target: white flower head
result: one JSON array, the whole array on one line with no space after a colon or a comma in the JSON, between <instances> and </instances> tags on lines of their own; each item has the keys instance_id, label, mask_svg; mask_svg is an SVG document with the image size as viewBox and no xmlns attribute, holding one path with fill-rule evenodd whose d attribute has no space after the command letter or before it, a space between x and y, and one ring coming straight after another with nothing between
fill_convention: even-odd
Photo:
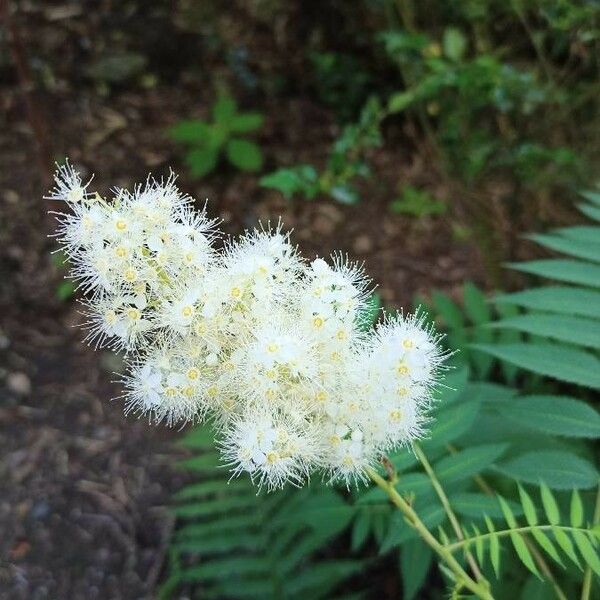
<instances>
[{"instance_id":1,"label":"white flower head","mask_svg":"<svg viewBox=\"0 0 600 600\"><path fill-rule=\"evenodd\" d=\"M314 471L347 485L365 479L366 471L384 454L421 436L445 355L439 348L439 338L420 316L398 315L384 319L375 329L365 333L366 305L370 284L362 268L338 253L328 261L318 258L307 264L279 225L256 228L217 249L217 222L207 216L206 207L196 212L189 197L177 190L174 173L161 180L151 178L131 190L115 188L109 201L90 191L69 163L57 169L56 184L46 198L65 202L69 211L56 213L58 223L56 238L72 265L70 274L84 295L86 342L126 353L127 371L123 377L125 410L171 425L209 419L215 428L224 459L236 476L245 471L260 488L275 489L287 483L302 485Z\"/></svg>"}]
</instances>

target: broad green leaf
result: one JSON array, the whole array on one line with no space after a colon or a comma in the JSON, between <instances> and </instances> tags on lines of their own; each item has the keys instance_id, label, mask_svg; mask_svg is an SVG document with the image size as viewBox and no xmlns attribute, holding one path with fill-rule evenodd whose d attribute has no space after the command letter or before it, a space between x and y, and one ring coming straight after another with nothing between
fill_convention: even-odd
<instances>
[{"instance_id":1,"label":"broad green leaf","mask_svg":"<svg viewBox=\"0 0 600 600\"><path fill-rule=\"evenodd\" d=\"M219 157L218 150L212 147L209 146L205 147L194 148L187 153L185 159L189 167L191 175L196 178L201 178L215 169Z\"/></svg>"},{"instance_id":2,"label":"broad green leaf","mask_svg":"<svg viewBox=\"0 0 600 600\"><path fill-rule=\"evenodd\" d=\"M214 450L214 433L211 427L205 425L196 427L184 435L177 443L179 445L187 448L199 450Z\"/></svg>"},{"instance_id":3,"label":"broad green leaf","mask_svg":"<svg viewBox=\"0 0 600 600\"><path fill-rule=\"evenodd\" d=\"M600 559L596 551L587 537L584 533L576 529L572 534L578 549L587 565L600 577Z\"/></svg>"},{"instance_id":4,"label":"broad green leaf","mask_svg":"<svg viewBox=\"0 0 600 600\"><path fill-rule=\"evenodd\" d=\"M528 579L522 589L520 600L548 600L554 597L554 591L551 583L545 579L541 580L537 577L532 575Z\"/></svg>"},{"instance_id":5,"label":"broad green leaf","mask_svg":"<svg viewBox=\"0 0 600 600\"><path fill-rule=\"evenodd\" d=\"M171 138L176 141L180 142L198 144L207 142L210 138L210 125L200 120L189 120L185 121L180 121L173 126L168 130Z\"/></svg>"},{"instance_id":6,"label":"broad green leaf","mask_svg":"<svg viewBox=\"0 0 600 600\"><path fill-rule=\"evenodd\" d=\"M449 500L450 504L456 513L473 518L482 519L486 515L493 518L501 518L503 514L496 497L476 492L463 492L450 495ZM516 502L506 500L513 514L518 515L522 514L522 509Z\"/></svg>"},{"instance_id":7,"label":"broad green leaf","mask_svg":"<svg viewBox=\"0 0 600 600\"><path fill-rule=\"evenodd\" d=\"M186 486L176 493L174 497L177 500L183 500L195 498L203 498L217 494L221 496L240 494L253 494L253 488L246 479L242 479L234 480L230 482L225 482L221 479L204 481Z\"/></svg>"},{"instance_id":8,"label":"broad green leaf","mask_svg":"<svg viewBox=\"0 0 600 600\"><path fill-rule=\"evenodd\" d=\"M246 510L257 506L258 502L256 496L248 495L232 496L176 506L173 510L175 515L183 519L197 518L197 517L222 514L224 512Z\"/></svg>"},{"instance_id":9,"label":"broad green leaf","mask_svg":"<svg viewBox=\"0 0 600 600\"><path fill-rule=\"evenodd\" d=\"M475 344L474 347L517 366L540 374L564 381L595 389L600 389L600 360L593 355L582 350L569 347L546 344L536 344L517 343L513 344Z\"/></svg>"},{"instance_id":10,"label":"broad green leaf","mask_svg":"<svg viewBox=\"0 0 600 600\"><path fill-rule=\"evenodd\" d=\"M461 402L452 404L435 412L435 419L430 429L429 439L423 441L422 445L424 449L439 447L452 441L470 429L480 409L481 404L477 401L463 401Z\"/></svg>"},{"instance_id":11,"label":"broad green leaf","mask_svg":"<svg viewBox=\"0 0 600 600\"><path fill-rule=\"evenodd\" d=\"M435 307L443 319L445 324L450 328L457 329L464 327L465 323L463 315L459 307L450 297L443 293L439 292L434 292L432 295L432 299Z\"/></svg>"},{"instance_id":12,"label":"broad green leaf","mask_svg":"<svg viewBox=\"0 0 600 600\"><path fill-rule=\"evenodd\" d=\"M368 537L370 529L370 513L367 508L358 511L357 515L354 521L352 531L351 546L353 551L357 551L361 548Z\"/></svg>"},{"instance_id":13,"label":"broad green leaf","mask_svg":"<svg viewBox=\"0 0 600 600\"><path fill-rule=\"evenodd\" d=\"M543 311L547 311L570 315L575 315L600 319L600 292L586 289L563 286L547 286L549 287L534 288L515 293L498 295L493 299L498 303L511 303L528 308Z\"/></svg>"},{"instance_id":14,"label":"broad green leaf","mask_svg":"<svg viewBox=\"0 0 600 600\"><path fill-rule=\"evenodd\" d=\"M427 575L433 560L433 554L428 545L419 538L417 538L404 544L400 552L400 571L402 575L403 595L403 600L411 600L415 598L425 583Z\"/></svg>"},{"instance_id":15,"label":"broad green leaf","mask_svg":"<svg viewBox=\"0 0 600 600\"><path fill-rule=\"evenodd\" d=\"M451 61L458 62L463 58L467 47L467 39L460 29L453 27L447 27L444 32L442 45L443 44L444 53Z\"/></svg>"},{"instance_id":16,"label":"broad green leaf","mask_svg":"<svg viewBox=\"0 0 600 600\"><path fill-rule=\"evenodd\" d=\"M363 561L355 560L331 560L314 563L310 568L295 576L286 585L286 593L291 597L299 596L306 598L315 597L315 590L319 591L320 597L336 586L339 582L364 569L364 565Z\"/></svg>"},{"instance_id":17,"label":"broad green leaf","mask_svg":"<svg viewBox=\"0 0 600 600\"><path fill-rule=\"evenodd\" d=\"M546 450L528 452L500 464L496 469L507 476L527 483L538 484L542 481L551 488L559 490L578 489L587 489L593 487L597 484L598 476L596 469L592 464L576 455L565 451Z\"/></svg>"},{"instance_id":18,"label":"broad green leaf","mask_svg":"<svg viewBox=\"0 0 600 600\"><path fill-rule=\"evenodd\" d=\"M233 535L226 536L221 532L217 532L211 536L204 536L201 538L184 540L172 543L171 547L178 551L199 554L206 556L212 554L219 554L242 550L255 550L260 547L262 540L259 533L237 532Z\"/></svg>"},{"instance_id":19,"label":"broad green leaf","mask_svg":"<svg viewBox=\"0 0 600 600\"><path fill-rule=\"evenodd\" d=\"M305 198L310 199L314 198L320 189L318 181L318 173L312 165L299 165L293 168L281 169L265 175L259 180L261 186L278 190L283 194L285 198L289 199L295 194L299 193L303 194Z\"/></svg>"},{"instance_id":20,"label":"broad green leaf","mask_svg":"<svg viewBox=\"0 0 600 600\"><path fill-rule=\"evenodd\" d=\"M473 340L479 343L489 343L493 341L493 332L484 326L491 320L491 313L490 308L482 291L469 281L464 286L463 295L465 311L470 320L475 326L473 332ZM478 352L473 352L471 357L479 375L483 380L487 376L494 363L493 358L487 354Z\"/></svg>"},{"instance_id":21,"label":"broad green leaf","mask_svg":"<svg viewBox=\"0 0 600 600\"><path fill-rule=\"evenodd\" d=\"M215 122L227 126L236 113L237 111L237 104L234 98L225 94L221 94L217 99L212 109L212 115Z\"/></svg>"},{"instance_id":22,"label":"broad green leaf","mask_svg":"<svg viewBox=\"0 0 600 600\"><path fill-rule=\"evenodd\" d=\"M193 567L185 569L182 573L182 579L189 582L221 579L246 575L265 575L269 572L270 566L264 557L260 556L253 557L249 556L238 556L211 560Z\"/></svg>"},{"instance_id":23,"label":"broad green leaf","mask_svg":"<svg viewBox=\"0 0 600 600\"><path fill-rule=\"evenodd\" d=\"M488 327L514 329L538 336L547 337L577 345L600 349L600 322L575 316L532 313L502 320L489 324Z\"/></svg>"},{"instance_id":24,"label":"broad green leaf","mask_svg":"<svg viewBox=\"0 0 600 600\"><path fill-rule=\"evenodd\" d=\"M577 490L574 490L571 497L570 510L570 522L573 527L581 527L583 523L584 519L584 510L580 494Z\"/></svg>"},{"instance_id":25,"label":"broad green leaf","mask_svg":"<svg viewBox=\"0 0 600 600\"><path fill-rule=\"evenodd\" d=\"M434 401L437 406L444 407L448 404L453 402L461 397L465 391L469 377L469 368L463 365L452 369L444 375L434 392Z\"/></svg>"},{"instance_id":26,"label":"broad green leaf","mask_svg":"<svg viewBox=\"0 0 600 600\"><path fill-rule=\"evenodd\" d=\"M405 90L407 91L398 92L392 95L389 100L388 105L388 110L391 114L403 111L414 102L417 96L416 90Z\"/></svg>"},{"instance_id":27,"label":"broad green leaf","mask_svg":"<svg viewBox=\"0 0 600 600\"><path fill-rule=\"evenodd\" d=\"M488 445L475 446L464 449L455 454L447 456L436 463L433 468L439 479L446 483L456 481L467 479L482 472L496 462L499 457L507 450L509 444L486 444Z\"/></svg>"},{"instance_id":28,"label":"broad green leaf","mask_svg":"<svg viewBox=\"0 0 600 600\"><path fill-rule=\"evenodd\" d=\"M213 472L221 463L218 455L212 452L181 461L177 464L182 468L194 471L209 471Z\"/></svg>"},{"instance_id":29,"label":"broad green leaf","mask_svg":"<svg viewBox=\"0 0 600 600\"><path fill-rule=\"evenodd\" d=\"M569 437L600 438L600 414L593 408L585 402L573 398L558 396L524 396L498 407L501 416L529 429L549 434Z\"/></svg>"},{"instance_id":30,"label":"broad green leaf","mask_svg":"<svg viewBox=\"0 0 600 600\"><path fill-rule=\"evenodd\" d=\"M600 207L600 192L592 190L586 190L579 192L581 196L582 196L594 204L595 204Z\"/></svg>"},{"instance_id":31,"label":"broad green leaf","mask_svg":"<svg viewBox=\"0 0 600 600\"><path fill-rule=\"evenodd\" d=\"M540 489L542 501L549 523L553 525L556 525L560 523L560 514L558 506L554 497L552 493L548 487L542 482Z\"/></svg>"},{"instance_id":32,"label":"broad green leaf","mask_svg":"<svg viewBox=\"0 0 600 600\"><path fill-rule=\"evenodd\" d=\"M568 227L555 230L554 232L570 239L585 242L589 242L598 243L598 239L600 234L600 227L596 226L575 226L571 227Z\"/></svg>"},{"instance_id":33,"label":"broad green leaf","mask_svg":"<svg viewBox=\"0 0 600 600\"><path fill-rule=\"evenodd\" d=\"M264 117L261 113L251 112L244 113L238 113L233 116L228 123L230 131L237 133L248 133L257 130L263 125Z\"/></svg>"},{"instance_id":34,"label":"broad green leaf","mask_svg":"<svg viewBox=\"0 0 600 600\"><path fill-rule=\"evenodd\" d=\"M396 512L395 516L390 521L390 526L385 538L380 546L379 553L383 554L388 551L393 547L400 546L410 540L418 539L418 534L413 528L406 524L402 516ZM446 520L446 514L443 508L440 504L431 504L419 511L419 516L428 529L435 529Z\"/></svg>"},{"instance_id":35,"label":"broad green leaf","mask_svg":"<svg viewBox=\"0 0 600 600\"><path fill-rule=\"evenodd\" d=\"M555 234L535 234L527 237L543 246L562 253L579 258L596 262L600 262L600 235L598 243L574 240Z\"/></svg>"},{"instance_id":36,"label":"broad green leaf","mask_svg":"<svg viewBox=\"0 0 600 600\"><path fill-rule=\"evenodd\" d=\"M175 539L180 540L199 538L206 536L211 536L218 533L222 535L228 535L232 532L245 532L259 526L259 512L250 511L244 514L235 514L227 516L219 516L219 518L209 520L198 523L191 523L177 529L175 533Z\"/></svg>"},{"instance_id":37,"label":"broad green leaf","mask_svg":"<svg viewBox=\"0 0 600 600\"><path fill-rule=\"evenodd\" d=\"M297 507L291 515L286 515L285 520L288 523L298 523L308 527L325 530L335 528L336 531L341 531L349 524L355 513L355 508L347 503L341 496L330 488L324 488L312 493L303 501L301 506Z\"/></svg>"},{"instance_id":38,"label":"broad green leaf","mask_svg":"<svg viewBox=\"0 0 600 600\"><path fill-rule=\"evenodd\" d=\"M576 260L566 259L542 259L519 263L510 263L509 266L516 270L555 280L593 287L600 287L600 265Z\"/></svg>"},{"instance_id":39,"label":"broad green leaf","mask_svg":"<svg viewBox=\"0 0 600 600\"><path fill-rule=\"evenodd\" d=\"M600 207L594 206L586 203L582 203L578 205L579 210L585 215L591 219L600 222Z\"/></svg>"},{"instance_id":40,"label":"broad green leaf","mask_svg":"<svg viewBox=\"0 0 600 600\"><path fill-rule=\"evenodd\" d=\"M227 142L226 149L226 153L229 160L233 165L242 170L247 171L257 171L262 168L263 160L262 152L256 143L242 139L232 139Z\"/></svg>"}]
</instances>

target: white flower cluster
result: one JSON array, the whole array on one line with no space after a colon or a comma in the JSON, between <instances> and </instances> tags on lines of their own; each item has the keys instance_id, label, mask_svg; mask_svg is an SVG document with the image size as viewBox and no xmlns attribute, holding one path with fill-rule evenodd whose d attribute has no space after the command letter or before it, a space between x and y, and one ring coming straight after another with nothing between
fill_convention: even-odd
<instances>
[{"instance_id":1,"label":"white flower cluster","mask_svg":"<svg viewBox=\"0 0 600 600\"><path fill-rule=\"evenodd\" d=\"M68 163L57 170L55 187L46 198L65 202L70 210L58 213L58 238L72 266L72 276L86 295L87 339L97 345L125 351L129 373L124 376L126 408L170 424L212 418L224 459L236 474L246 470L257 484L275 488L289 482L300 486L312 472L321 471L330 480L356 481L384 453L419 437L443 355L431 330L418 317L389 316L373 330L364 332L368 281L360 268L340 256L306 262L279 228L255 230L234 241L221 241L214 222L192 208L192 199L179 193L172 176L165 181L149 180L131 191L116 188L111 202L92 192Z\"/></svg>"}]
</instances>

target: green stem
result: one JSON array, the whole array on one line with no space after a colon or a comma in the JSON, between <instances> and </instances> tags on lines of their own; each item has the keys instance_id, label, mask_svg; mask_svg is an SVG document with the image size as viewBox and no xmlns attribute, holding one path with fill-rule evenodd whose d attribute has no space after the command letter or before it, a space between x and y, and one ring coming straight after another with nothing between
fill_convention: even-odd
<instances>
[{"instance_id":1,"label":"green stem","mask_svg":"<svg viewBox=\"0 0 600 600\"><path fill-rule=\"evenodd\" d=\"M494 535L501 537L508 536L515 533L527 533L534 530L545 531L556 529L560 529L564 531L578 531L587 535L588 530L583 528L553 525L546 525L525 526L509 529L473 536L467 539L447 545L446 547L451 553L462 548L466 545L474 542L477 540L485 540Z\"/></svg>"},{"instance_id":2,"label":"green stem","mask_svg":"<svg viewBox=\"0 0 600 600\"><path fill-rule=\"evenodd\" d=\"M585 571L581 595L581 600L588 600L591 598L592 576L592 570L590 566L588 566ZM596 502L593 520L594 524L600 522L600 486L599 486L596 498Z\"/></svg>"},{"instance_id":3,"label":"green stem","mask_svg":"<svg viewBox=\"0 0 600 600\"><path fill-rule=\"evenodd\" d=\"M420 461L431 481L432 485L438 496L458 539L463 541L464 535L457 518L451 507L449 500L434 471L431 465L419 445L414 442L413 447L415 454ZM485 580L476 561L471 553L468 550L465 555L472 571L478 581Z\"/></svg>"},{"instance_id":4,"label":"green stem","mask_svg":"<svg viewBox=\"0 0 600 600\"><path fill-rule=\"evenodd\" d=\"M387 481L373 469L368 469L367 471L370 477L380 488L386 492L392 502L404 515L408 522L418 533L422 538L442 560L454 574L458 584L465 587L482 600L494 600L492 595L484 582L477 583L463 568L446 546L442 545L423 523L417 514L407 501L400 495L391 482Z\"/></svg>"}]
</instances>

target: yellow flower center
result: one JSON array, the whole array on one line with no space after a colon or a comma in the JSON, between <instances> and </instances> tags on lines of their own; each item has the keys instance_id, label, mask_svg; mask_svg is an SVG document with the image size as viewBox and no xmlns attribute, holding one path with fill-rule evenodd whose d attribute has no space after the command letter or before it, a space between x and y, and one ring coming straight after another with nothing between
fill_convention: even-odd
<instances>
[{"instance_id":1,"label":"yellow flower center","mask_svg":"<svg viewBox=\"0 0 600 600\"><path fill-rule=\"evenodd\" d=\"M317 401L322 402L323 402L326 400L328 395L327 394L325 391L321 390L316 395L316 397Z\"/></svg>"},{"instance_id":2,"label":"yellow flower center","mask_svg":"<svg viewBox=\"0 0 600 600\"><path fill-rule=\"evenodd\" d=\"M265 393L266 398L269 400L273 400L276 396L276 392L272 389L268 389Z\"/></svg>"},{"instance_id":3,"label":"yellow flower center","mask_svg":"<svg viewBox=\"0 0 600 600\"><path fill-rule=\"evenodd\" d=\"M278 344L274 343L271 343L267 345L267 351L270 353L275 353L279 348Z\"/></svg>"},{"instance_id":4,"label":"yellow flower center","mask_svg":"<svg viewBox=\"0 0 600 600\"><path fill-rule=\"evenodd\" d=\"M218 393L218 389L217 386L213 385L212 385L208 387L206 391L207 395L212 398L216 397Z\"/></svg>"},{"instance_id":5,"label":"yellow flower center","mask_svg":"<svg viewBox=\"0 0 600 600\"><path fill-rule=\"evenodd\" d=\"M414 346L413 341L409 339L405 339L402 344L405 349L410 349Z\"/></svg>"},{"instance_id":6,"label":"yellow flower center","mask_svg":"<svg viewBox=\"0 0 600 600\"><path fill-rule=\"evenodd\" d=\"M115 226L118 231L125 231L127 228L127 224L126 222L122 220L117 220Z\"/></svg>"},{"instance_id":7,"label":"yellow flower center","mask_svg":"<svg viewBox=\"0 0 600 600\"><path fill-rule=\"evenodd\" d=\"M233 287L230 292L232 297L234 298L238 298L241 294L241 289L238 287Z\"/></svg>"},{"instance_id":8,"label":"yellow flower center","mask_svg":"<svg viewBox=\"0 0 600 600\"><path fill-rule=\"evenodd\" d=\"M177 392L176 388L172 387L169 387L165 389L165 392L166 396L171 397L175 396Z\"/></svg>"},{"instance_id":9,"label":"yellow flower center","mask_svg":"<svg viewBox=\"0 0 600 600\"><path fill-rule=\"evenodd\" d=\"M126 313L129 319L133 320L131 321L136 321L140 319L141 315L140 311L138 309L134 308L131 308L127 309Z\"/></svg>"},{"instance_id":10,"label":"yellow flower center","mask_svg":"<svg viewBox=\"0 0 600 600\"><path fill-rule=\"evenodd\" d=\"M122 258L126 256L127 254L127 250L126 248L122 246L118 246L115 250L115 253L117 257Z\"/></svg>"},{"instance_id":11,"label":"yellow flower center","mask_svg":"<svg viewBox=\"0 0 600 600\"><path fill-rule=\"evenodd\" d=\"M199 373L198 369L194 368L190 368L187 372L187 375L188 379L193 380L194 380L198 379L199 375Z\"/></svg>"},{"instance_id":12,"label":"yellow flower center","mask_svg":"<svg viewBox=\"0 0 600 600\"><path fill-rule=\"evenodd\" d=\"M344 330L339 330L337 333L337 339L341 341L346 339L347 337L347 332Z\"/></svg>"},{"instance_id":13,"label":"yellow flower center","mask_svg":"<svg viewBox=\"0 0 600 600\"><path fill-rule=\"evenodd\" d=\"M266 456L266 462L271 465L275 464L279 459L279 457L278 453L274 452L269 452Z\"/></svg>"},{"instance_id":14,"label":"yellow flower center","mask_svg":"<svg viewBox=\"0 0 600 600\"><path fill-rule=\"evenodd\" d=\"M183 393L188 398L193 396L195 392L194 387L192 386L188 386L184 388Z\"/></svg>"},{"instance_id":15,"label":"yellow flower center","mask_svg":"<svg viewBox=\"0 0 600 600\"><path fill-rule=\"evenodd\" d=\"M408 375L409 371L409 369L406 363L402 362L398 365L397 369L397 373L402 376Z\"/></svg>"},{"instance_id":16,"label":"yellow flower center","mask_svg":"<svg viewBox=\"0 0 600 600\"><path fill-rule=\"evenodd\" d=\"M406 396L408 393L408 389L405 387L402 386L397 388L397 394L402 397Z\"/></svg>"},{"instance_id":17,"label":"yellow flower center","mask_svg":"<svg viewBox=\"0 0 600 600\"><path fill-rule=\"evenodd\" d=\"M324 324L324 320L322 317L318 316L313 319L313 326L318 329L319 328L321 328Z\"/></svg>"},{"instance_id":18,"label":"yellow flower center","mask_svg":"<svg viewBox=\"0 0 600 600\"><path fill-rule=\"evenodd\" d=\"M402 418L402 411L398 409L397 409L390 411L390 420L393 422L400 422Z\"/></svg>"},{"instance_id":19,"label":"yellow flower center","mask_svg":"<svg viewBox=\"0 0 600 600\"><path fill-rule=\"evenodd\" d=\"M124 276L125 280L129 282L133 282L137 280L137 274L135 270L133 269L127 269L124 274Z\"/></svg>"},{"instance_id":20,"label":"yellow flower center","mask_svg":"<svg viewBox=\"0 0 600 600\"><path fill-rule=\"evenodd\" d=\"M193 307L189 305L187 305L183 307L181 312L182 316L187 318L192 316L194 311Z\"/></svg>"}]
</instances>

